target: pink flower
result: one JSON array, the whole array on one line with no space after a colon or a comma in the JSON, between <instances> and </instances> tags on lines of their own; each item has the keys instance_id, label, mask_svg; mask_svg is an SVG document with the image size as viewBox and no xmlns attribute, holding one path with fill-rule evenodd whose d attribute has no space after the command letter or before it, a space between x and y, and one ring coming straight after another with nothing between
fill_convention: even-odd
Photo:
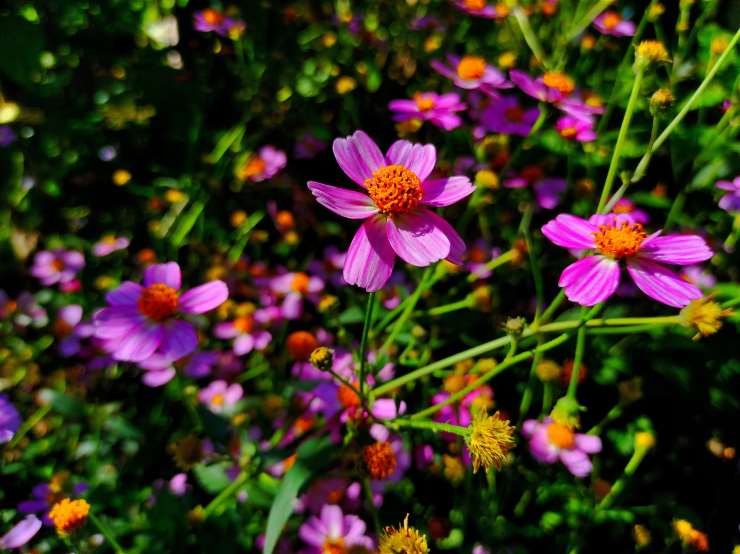
<instances>
[{"instance_id":1,"label":"pink flower","mask_svg":"<svg viewBox=\"0 0 740 554\"><path fill-rule=\"evenodd\" d=\"M740 176L733 178L733 181L727 181L723 180L717 181L715 185L718 189L723 190L728 192L728 194L723 195L719 202L719 207L724 210L732 213L735 212L740 212Z\"/></svg>"},{"instance_id":2,"label":"pink flower","mask_svg":"<svg viewBox=\"0 0 740 554\"><path fill-rule=\"evenodd\" d=\"M471 15L490 19L494 19L506 17L509 12L505 4L504 3L496 4L490 4L485 0L453 0L453 4L459 9Z\"/></svg>"},{"instance_id":3,"label":"pink flower","mask_svg":"<svg viewBox=\"0 0 740 554\"><path fill-rule=\"evenodd\" d=\"M211 8L207 8L194 13L194 27L196 31L203 32L214 32L221 36L237 37L245 30L245 23L241 20L228 17L221 11Z\"/></svg>"},{"instance_id":4,"label":"pink flower","mask_svg":"<svg viewBox=\"0 0 740 554\"><path fill-rule=\"evenodd\" d=\"M649 215L645 211L638 208L633 201L625 198L620 198L615 204L612 210L613 214L619 214L621 218L625 218L626 220L630 220L636 223L646 224L649 220Z\"/></svg>"},{"instance_id":5,"label":"pink flower","mask_svg":"<svg viewBox=\"0 0 740 554\"><path fill-rule=\"evenodd\" d=\"M395 141L384 156L374 142L362 131L356 131L351 137L335 139L333 150L338 163L347 176L366 190L367 194L309 181L308 186L318 202L338 214L348 218L365 220L351 242L344 265L343 275L346 282L373 292L382 288L391 276L396 254L412 265L424 267L442 259L460 265L465 251L465 244L459 235L444 219L424 206L437 207L450 205L470 195L475 189L466 176L428 179L436 163L436 151L433 145L413 144L404 140Z\"/></svg>"},{"instance_id":6,"label":"pink flower","mask_svg":"<svg viewBox=\"0 0 740 554\"><path fill-rule=\"evenodd\" d=\"M298 533L300 538L309 546L302 551L306 554L324 554L328 552L341 552L352 546L363 546L372 550L373 546L373 540L366 535L366 524L357 515L344 515L340 507L336 505L323 505L319 516L312 516L301 526Z\"/></svg>"},{"instance_id":7,"label":"pink flower","mask_svg":"<svg viewBox=\"0 0 740 554\"><path fill-rule=\"evenodd\" d=\"M35 255L33 265L30 271L32 275L38 279L45 286L49 286L55 284L63 285L73 281L78 272L85 266L85 260L83 254L77 251L67 251L63 249L54 249L56 250L44 251L39 252Z\"/></svg>"},{"instance_id":8,"label":"pink flower","mask_svg":"<svg viewBox=\"0 0 740 554\"><path fill-rule=\"evenodd\" d=\"M242 356L250 352L254 349L259 350L264 350L269 344L272 338L271 334L267 331L258 328L261 313L258 309L254 314L246 314L236 318L235 320L218 324L214 330L214 335L219 338L224 339L233 339L233 352L238 356Z\"/></svg>"},{"instance_id":9,"label":"pink flower","mask_svg":"<svg viewBox=\"0 0 740 554\"><path fill-rule=\"evenodd\" d=\"M616 291L620 280L620 259L624 259L630 276L639 289L655 300L674 307L681 307L702 296L702 292L695 286L686 282L661 264L689 265L708 260L714 254L703 238L697 235L671 235L661 236L660 231L648 236L641 225L624 219L617 215L605 216L595 216L589 221L567 214L561 214L542 227L543 234L555 244L564 248L580 250L593 249L596 253L587 256L568 266L560 276L559 285L570 300L582 305L589 306L605 301Z\"/></svg>"},{"instance_id":10,"label":"pink flower","mask_svg":"<svg viewBox=\"0 0 740 554\"><path fill-rule=\"evenodd\" d=\"M557 121L555 127L558 133L564 138L568 140L574 140L580 142L590 142L596 140L596 133L594 130L594 123L592 117L575 117L570 115L566 115L560 117Z\"/></svg>"},{"instance_id":11,"label":"pink flower","mask_svg":"<svg viewBox=\"0 0 740 554\"><path fill-rule=\"evenodd\" d=\"M181 272L178 263L172 262L164 264L155 264L146 268L144 276L144 287L131 281L126 281L105 296L109 306L94 314L95 336L104 340L104 348L119 361L142 362L157 352L169 360L177 360L193 352L197 345L197 336L193 324L177 316L205 313L221 305L228 297L228 290L225 283L215 280L181 293Z\"/></svg>"},{"instance_id":12,"label":"pink flower","mask_svg":"<svg viewBox=\"0 0 740 554\"><path fill-rule=\"evenodd\" d=\"M0 539L0 549L14 549L23 547L26 544L38 533L42 526L42 522L36 515L27 515L25 518L13 527L5 534Z\"/></svg>"},{"instance_id":13,"label":"pink flower","mask_svg":"<svg viewBox=\"0 0 740 554\"><path fill-rule=\"evenodd\" d=\"M287 162L287 157L285 152L277 149L270 145L265 145L257 152L252 154L247 158L242 166L237 169L237 177L242 180L247 180L253 182L259 182L267 180L275 176L278 172L284 168Z\"/></svg>"},{"instance_id":14,"label":"pink flower","mask_svg":"<svg viewBox=\"0 0 740 554\"><path fill-rule=\"evenodd\" d=\"M466 110L466 106L461 100L457 93L450 93L439 95L433 92L421 92L415 94L412 99L399 99L390 101L389 109L394 112L393 121L405 121L413 119L418 119L430 122L436 126L448 131L455 129L461 125L461 119L455 112Z\"/></svg>"},{"instance_id":15,"label":"pink flower","mask_svg":"<svg viewBox=\"0 0 740 554\"><path fill-rule=\"evenodd\" d=\"M628 20L623 19L619 13L614 11L608 10L603 12L594 19L593 24L601 33L618 37L631 36L635 35L635 24Z\"/></svg>"},{"instance_id":16,"label":"pink flower","mask_svg":"<svg viewBox=\"0 0 740 554\"><path fill-rule=\"evenodd\" d=\"M528 136L533 126L540 114L539 108L535 107L526 109L521 106L517 98L513 96L502 96L499 100L492 102L482 113L480 119L481 126L488 131L492 132L522 136Z\"/></svg>"},{"instance_id":17,"label":"pink flower","mask_svg":"<svg viewBox=\"0 0 740 554\"><path fill-rule=\"evenodd\" d=\"M565 74L555 71L548 71L538 78L534 78L521 70L510 70L511 81L523 92L541 102L551 103L556 107L571 116L584 118L597 114L603 113L604 109L601 99L597 95L576 90L574 80Z\"/></svg>"},{"instance_id":18,"label":"pink flower","mask_svg":"<svg viewBox=\"0 0 740 554\"><path fill-rule=\"evenodd\" d=\"M243 387L237 383L229 385L226 381L221 380L217 380L212 382L198 393L198 397L199 401L210 409L213 413L221 413L227 411L237 403L243 396Z\"/></svg>"},{"instance_id":19,"label":"pink flower","mask_svg":"<svg viewBox=\"0 0 740 554\"><path fill-rule=\"evenodd\" d=\"M447 55L447 64L435 59L431 63L432 68L442 75L452 80L455 85L466 90L479 90L491 96L496 96L496 89L511 88L511 84L506 79L502 72L490 65L481 57L468 55L461 57L453 55Z\"/></svg>"},{"instance_id":20,"label":"pink flower","mask_svg":"<svg viewBox=\"0 0 740 554\"><path fill-rule=\"evenodd\" d=\"M113 235L106 235L93 245L92 252L95 256L100 257L108 256L114 252L127 248L130 243L129 239L122 237L116 237Z\"/></svg>"},{"instance_id":21,"label":"pink flower","mask_svg":"<svg viewBox=\"0 0 740 554\"><path fill-rule=\"evenodd\" d=\"M569 427L553 421L549 416L541 422L531 419L524 422L521 433L529 440L529 450L533 457L542 464L552 464L560 460L573 475L580 478L587 476L592 471L592 464L588 455L600 452L602 448L601 438L595 436L573 432Z\"/></svg>"}]
</instances>

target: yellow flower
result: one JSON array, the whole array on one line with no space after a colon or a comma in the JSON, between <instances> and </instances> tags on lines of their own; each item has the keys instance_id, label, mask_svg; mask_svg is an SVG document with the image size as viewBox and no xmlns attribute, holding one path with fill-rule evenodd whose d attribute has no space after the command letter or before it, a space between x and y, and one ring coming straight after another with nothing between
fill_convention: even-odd
<instances>
[{"instance_id":1,"label":"yellow flower","mask_svg":"<svg viewBox=\"0 0 740 554\"><path fill-rule=\"evenodd\" d=\"M562 372L561 366L554 361L549 359L542 359L536 367L536 373L539 379L544 382L553 381L558 379Z\"/></svg>"},{"instance_id":2,"label":"yellow flower","mask_svg":"<svg viewBox=\"0 0 740 554\"><path fill-rule=\"evenodd\" d=\"M483 410L478 410L473 415L473 420L469 426L466 441L472 458L474 473L482 467L487 470L493 467L500 469L506 458L510 449L516 445L513 437L514 427L510 425L509 420L503 419L497 411L491 417Z\"/></svg>"},{"instance_id":3,"label":"yellow flower","mask_svg":"<svg viewBox=\"0 0 740 554\"><path fill-rule=\"evenodd\" d=\"M695 341L715 333L722 327L722 318L728 317L733 315L733 311L729 309L724 309L709 296L691 302L681 310L679 315L682 325L692 328L698 332L692 337Z\"/></svg>"},{"instance_id":4,"label":"yellow flower","mask_svg":"<svg viewBox=\"0 0 740 554\"><path fill-rule=\"evenodd\" d=\"M47 516L52 520L57 531L61 535L68 535L81 527L86 521L89 511L90 505L83 499L70 500L69 498L65 498L53 505Z\"/></svg>"},{"instance_id":5,"label":"yellow flower","mask_svg":"<svg viewBox=\"0 0 740 554\"><path fill-rule=\"evenodd\" d=\"M648 432L637 432L635 435L635 439L634 443L635 449L642 449L647 450L652 448L655 444L655 437L652 433Z\"/></svg>"},{"instance_id":6,"label":"yellow flower","mask_svg":"<svg viewBox=\"0 0 740 554\"><path fill-rule=\"evenodd\" d=\"M652 538L650 533L648 529L644 526L640 524L636 524L633 528L633 536L636 544L638 548L647 547L651 542Z\"/></svg>"},{"instance_id":7,"label":"yellow flower","mask_svg":"<svg viewBox=\"0 0 740 554\"><path fill-rule=\"evenodd\" d=\"M338 93L343 95L355 89L358 83L352 77L346 76L341 76L337 81L335 86Z\"/></svg>"},{"instance_id":8,"label":"yellow flower","mask_svg":"<svg viewBox=\"0 0 740 554\"><path fill-rule=\"evenodd\" d=\"M310 363L319 370L328 371L332 368L333 358L333 351L327 347L321 346L312 351L309 358Z\"/></svg>"},{"instance_id":9,"label":"yellow flower","mask_svg":"<svg viewBox=\"0 0 740 554\"><path fill-rule=\"evenodd\" d=\"M404 520L403 525L397 528L391 527L385 527L379 541L378 550L379 554L427 554L429 551L425 535L420 532L416 529L408 526L408 513Z\"/></svg>"},{"instance_id":10,"label":"yellow flower","mask_svg":"<svg viewBox=\"0 0 740 554\"><path fill-rule=\"evenodd\" d=\"M488 169L480 169L476 174L474 179L476 184L485 188L498 189L500 184L500 181L497 174L492 171Z\"/></svg>"},{"instance_id":11,"label":"yellow flower","mask_svg":"<svg viewBox=\"0 0 740 554\"><path fill-rule=\"evenodd\" d=\"M130 172L124 169L118 169L113 173L112 178L114 184L118 186L122 186L126 184L131 180L132 176Z\"/></svg>"},{"instance_id":12,"label":"yellow flower","mask_svg":"<svg viewBox=\"0 0 740 554\"><path fill-rule=\"evenodd\" d=\"M465 475L465 467L457 457L445 454L441 457L444 465L443 472L444 475L451 483L456 484L460 483L463 479Z\"/></svg>"},{"instance_id":13,"label":"yellow flower","mask_svg":"<svg viewBox=\"0 0 740 554\"><path fill-rule=\"evenodd\" d=\"M636 49L636 61L638 65L643 65L644 67L653 63L670 61L669 55L665 47L661 42L653 40L646 40L639 43Z\"/></svg>"}]
</instances>

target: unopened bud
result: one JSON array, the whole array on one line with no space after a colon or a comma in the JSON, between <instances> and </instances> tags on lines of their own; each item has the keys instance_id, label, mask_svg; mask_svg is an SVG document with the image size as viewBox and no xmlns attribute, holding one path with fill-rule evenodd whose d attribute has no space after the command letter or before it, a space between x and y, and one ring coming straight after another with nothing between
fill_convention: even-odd
<instances>
[{"instance_id":1,"label":"unopened bud","mask_svg":"<svg viewBox=\"0 0 740 554\"><path fill-rule=\"evenodd\" d=\"M311 352L309 359L310 362L313 366L322 371L330 371L333 364L333 352L331 349L322 346L315 349Z\"/></svg>"},{"instance_id":2,"label":"unopened bud","mask_svg":"<svg viewBox=\"0 0 740 554\"><path fill-rule=\"evenodd\" d=\"M650 102L650 110L653 115L666 110L674 103L675 99L672 93L669 89L662 88L655 91L651 97Z\"/></svg>"}]
</instances>

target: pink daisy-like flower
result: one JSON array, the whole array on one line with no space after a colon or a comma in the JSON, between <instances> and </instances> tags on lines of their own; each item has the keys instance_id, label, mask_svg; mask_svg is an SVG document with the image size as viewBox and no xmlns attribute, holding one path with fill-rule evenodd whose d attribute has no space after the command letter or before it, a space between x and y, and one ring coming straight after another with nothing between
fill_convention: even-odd
<instances>
[{"instance_id":1,"label":"pink daisy-like flower","mask_svg":"<svg viewBox=\"0 0 740 554\"><path fill-rule=\"evenodd\" d=\"M93 255L100 257L107 256L117 251L125 249L129 246L130 242L126 237L117 237L113 235L106 235L93 245L92 250Z\"/></svg>"},{"instance_id":2,"label":"pink daisy-like flower","mask_svg":"<svg viewBox=\"0 0 740 554\"><path fill-rule=\"evenodd\" d=\"M573 475L580 478L587 476L592 471L592 464L588 455L600 452L602 448L601 438L595 436L574 432L568 427L556 422L549 417L541 421L531 419L524 422L521 433L529 440L529 450L533 457L542 464L552 464L560 460Z\"/></svg>"},{"instance_id":3,"label":"pink daisy-like flower","mask_svg":"<svg viewBox=\"0 0 740 554\"><path fill-rule=\"evenodd\" d=\"M716 188L727 192L727 194L723 195L720 200L718 205L722 209L729 212L740 212L740 176L733 178L733 181L721 180L715 183Z\"/></svg>"},{"instance_id":4,"label":"pink daisy-like flower","mask_svg":"<svg viewBox=\"0 0 740 554\"><path fill-rule=\"evenodd\" d=\"M527 108L523 108L515 96L502 96L498 100L493 102L486 108L483 111L480 118L480 124L486 130L492 132L522 136L528 136L533 126L540 115L540 111L538 107Z\"/></svg>"},{"instance_id":5,"label":"pink daisy-like flower","mask_svg":"<svg viewBox=\"0 0 740 554\"><path fill-rule=\"evenodd\" d=\"M433 145L413 144L404 140L395 141L384 157L376 144L362 131L356 131L351 137L335 139L333 150L338 163L347 176L366 190L367 194L309 181L308 186L318 202L338 214L348 218L365 220L351 242L344 265L343 274L345 281L373 292L383 287L391 276L396 254L412 265L424 267L442 259L461 265L466 245L450 224L425 206L438 207L450 205L470 195L475 189L466 176L428 179L436 163L436 151Z\"/></svg>"},{"instance_id":6,"label":"pink daisy-like flower","mask_svg":"<svg viewBox=\"0 0 740 554\"><path fill-rule=\"evenodd\" d=\"M453 0L453 4L459 9L470 15L490 19L494 19L506 17L509 13L507 6L503 3L490 3L485 0Z\"/></svg>"},{"instance_id":7,"label":"pink daisy-like flower","mask_svg":"<svg viewBox=\"0 0 740 554\"><path fill-rule=\"evenodd\" d=\"M44 286L48 286L58 284L62 286L67 283L74 281L76 275L85 265L84 255L80 252L76 251L69 251L62 249L54 249L56 250L44 251L39 252L35 255L33 265L30 271L32 275L38 279Z\"/></svg>"},{"instance_id":8,"label":"pink daisy-like flower","mask_svg":"<svg viewBox=\"0 0 740 554\"><path fill-rule=\"evenodd\" d=\"M236 173L238 178L245 181L258 182L267 180L275 176L278 172L284 168L287 162L287 157L284 151L277 149L270 145L266 145L259 149L259 151L250 155L243 164L237 169Z\"/></svg>"},{"instance_id":9,"label":"pink daisy-like flower","mask_svg":"<svg viewBox=\"0 0 740 554\"><path fill-rule=\"evenodd\" d=\"M661 236L660 231L648 236L641 224L628 221L618 216L599 216L588 221L569 214L561 214L542 227L543 234L556 245L569 249L584 250L595 250L594 255L589 255L568 266L562 273L558 283L570 300L582 305L591 306L604 301L616 291L620 280L620 260L624 259L629 274L637 287L650 297L662 303L675 307L683 307L691 301L702 297L702 292L695 286L686 282L662 265L663 263L683 266L705 261L712 257L713 253L703 238L697 235L671 235Z\"/></svg>"},{"instance_id":10,"label":"pink daisy-like flower","mask_svg":"<svg viewBox=\"0 0 740 554\"><path fill-rule=\"evenodd\" d=\"M94 327L92 323L82 321L83 311L82 306L75 304L71 304L60 309L54 324L54 333L57 337L59 341L59 350L62 356L69 357L77 354L80 350L81 344L81 340L90 337L94 334Z\"/></svg>"},{"instance_id":11,"label":"pink daisy-like flower","mask_svg":"<svg viewBox=\"0 0 740 554\"><path fill-rule=\"evenodd\" d=\"M96 313L93 318L96 326L95 335L104 340L104 347L116 360L138 362L146 360L156 352L171 360L177 360L193 352L197 345L197 336L193 324L177 317L192 314L201 314L216 308L228 298L228 289L224 282L215 280L181 293L181 270L177 263L156 264L146 267L143 286L128 280L105 296L109 306Z\"/></svg>"},{"instance_id":12,"label":"pink daisy-like flower","mask_svg":"<svg viewBox=\"0 0 740 554\"><path fill-rule=\"evenodd\" d=\"M338 552L345 552L350 546L363 546L372 550L373 546L373 540L366 535L366 523L355 515L344 515L340 507L336 505L324 505L321 509L320 515L310 517L299 529L299 536L308 547L302 551L306 554L322 554Z\"/></svg>"},{"instance_id":13,"label":"pink daisy-like flower","mask_svg":"<svg viewBox=\"0 0 740 554\"><path fill-rule=\"evenodd\" d=\"M198 11L194 15L194 27L196 31L203 32L213 32L221 36L235 38L242 34L245 29L245 25L244 21L226 16L223 12L212 8L208 8Z\"/></svg>"},{"instance_id":14,"label":"pink daisy-like flower","mask_svg":"<svg viewBox=\"0 0 740 554\"><path fill-rule=\"evenodd\" d=\"M590 142L596 140L596 133L594 129L594 120L590 117L576 117L569 115L564 115L557 120L555 127L558 133L564 138L568 140L574 140L580 142Z\"/></svg>"},{"instance_id":15,"label":"pink daisy-like flower","mask_svg":"<svg viewBox=\"0 0 740 554\"><path fill-rule=\"evenodd\" d=\"M263 321L260 310L258 310L253 314L246 314L236 318L232 321L224 322L217 325L214 330L214 335L219 338L224 339L233 339L233 353L239 356L245 355L253 350L263 350L268 346L272 338L269 332L259 328L259 324Z\"/></svg>"},{"instance_id":16,"label":"pink daisy-like flower","mask_svg":"<svg viewBox=\"0 0 740 554\"><path fill-rule=\"evenodd\" d=\"M593 23L600 33L618 37L631 36L635 35L635 24L631 21L623 19L619 13L614 11L608 10L603 12L594 19Z\"/></svg>"},{"instance_id":17,"label":"pink daisy-like flower","mask_svg":"<svg viewBox=\"0 0 740 554\"><path fill-rule=\"evenodd\" d=\"M414 95L412 99L398 99L390 101L389 109L394 112L393 121L407 121L413 119L417 119L430 122L436 126L449 131L461 126L462 120L455 112L466 110L466 106L461 100L460 96L456 93L449 93L440 95L433 92L419 92Z\"/></svg>"},{"instance_id":18,"label":"pink daisy-like flower","mask_svg":"<svg viewBox=\"0 0 740 554\"><path fill-rule=\"evenodd\" d=\"M511 84L506 79L502 72L486 63L485 59L481 57L468 55L461 57L453 55L447 55L447 64L435 59L431 63L432 68L442 75L452 80L455 85L466 90L479 90L491 96L496 96L496 89L511 88Z\"/></svg>"},{"instance_id":19,"label":"pink daisy-like flower","mask_svg":"<svg viewBox=\"0 0 740 554\"><path fill-rule=\"evenodd\" d=\"M208 407L208 409L215 413L222 413L227 411L237 403L243 396L243 387L237 383L229 384L223 380L217 380L212 382L198 393L198 398L201 403Z\"/></svg>"}]
</instances>

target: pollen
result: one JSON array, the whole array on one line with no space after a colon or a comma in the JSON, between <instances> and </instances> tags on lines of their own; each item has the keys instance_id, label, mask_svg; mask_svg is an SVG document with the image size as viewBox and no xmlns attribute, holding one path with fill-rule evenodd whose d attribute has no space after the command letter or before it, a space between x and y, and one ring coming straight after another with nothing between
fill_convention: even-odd
<instances>
[{"instance_id":1,"label":"pollen","mask_svg":"<svg viewBox=\"0 0 740 554\"><path fill-rule=\"evenodd\" d=\"M322 548L322 554L345 554L346 552L344 540L341 536L337 538L329 538L324 541Z\"/></svg>"},{"instance_id":2,"label":"pollen","mask_svg":"<svg viewBox=\"0 0 740 554\"><path fill-rule=\"evenodd\" d=\"M548 425L546 431L549 442L560 449L572 449L575 443L575 435L571 428L558 422L553 422Z\"/></svg>"},{"instance_id":3,"label":"pollen","mask_svg":"<svg viewBox=\"0 0 740 554\"><path fill-rule=\"evenodd\" d=\"M435 104L434 97L428 94L416 93L413 98L416 104L418 109L423 112L429 111L434 108Z\"/></svg>"},{"instance_id":4,"label":"pollen","mask_svg":"<svg viewBox=\"0 0 740 554\"><path fill-rule=\"evenodd\" d=\"M408 516L407 514L402 525L397 528L389 526L384 528L379 540L378 550L379 554L427 554L429 551L426 536L414 528L408 526Z\"/></svg>"},{"instance_id":5,"label":"pollen","mask_svg":"<svg viewBox=\"0 0 740 554\"><path fill-rule=\"evenodd\" d=\"M594 233L596 247L599 252L611 258L617 259L632 256L639 252L642 244L647 236L641 224L637 223L621 222L621 224L615 223L603 225L599 226L599 230Z\"/></svg>"},{"instance_id":6,"label":"pollen","mask_svg":"<svg viewBox=\"0 0 740 554\"><path fill-rule=\"evenodd\" d=\"M543 79L544 84L549 87L557 90L563 94L570 94L575 88L574 81L569 77L561 72L553 71L549 71L544 74Z\"/></svg>"},{"instance_id":7,"label":"pollen","mask_svg":"<svg viewBox=\"0 0 740 554\"><path fill-rule=\"evenodd\" d=\"M612 29L616 27L622 20L621 16L616 12L612 11L608 11L604 16L602 22L604 26L608 29Z\"/></svg>"},{"instance_id":8,"label":"pollen","mask_svg":"<svg viewBox=\"0 0 740 554\"><path fill-rule=\"evenodd\" d=\"M158 283L145 288L142 292L137 304L139 310L142 314L155 321L162 321L172 316L176 311L178 304L178 295L176 290L164 284Z\"/></svg>"},{"instance_id":9,"label":"pollen","mask_svg":"<svg viewBox=\"0 0 740 554\"><path fill-rule=\"evenodd\" d=\"M457 74L460 79L469 80L474 80L482 78L485 72L486 64L485 60L481 57L477 56L464 56L459 62L457 68Z\"/></svg>"},{"instance_id":10,"label":"pollen","mask_svg":"<svg viewBox=\"0 0 740 554\"><path fill-rule=\"evenodd\" d=\"M377 442L364 448L363 453L364 463L370 477L375 480L381 480L386 479L394 473L397 465L397 459L390 443L386 441L382 442Z\"/></svg>"},{"instance_id":11,"label":"pollen","mask_svg":"<svg viewBox=\"0 0 740 554\"><path fill-rule=\"evenodd\" d=\"M510 450L516 445L513 437L514 429L510 424L509 420L502 418L498 411L491 416L487 415L486 410L477 410L469 427L469 434L467 438L467 444L470 451L474 473L482 467L487 470L493 467L500 469Z\"/></svg>"},{"instance_id":12,"label":"pollen","mask_svg":"<svg viewBox=\"0 0 740 554\"><path fill-rule=\"evenodd\" d=\"M49 512L48 516L52 521L56 529L59 534L65 536L70 534L84 525L88 515L90 506L85 500L81 499L71 500L65 497L62 501L55 503Z\"/></svg>"},{"instance_id":13,"label":"pollen","mask_svg":"<svg viewBox=\"0 0 740 554\"><path fill-rule=\"evenodd\" d=\"M422 199L423 191L420 179L412 170L400 165L387 165L375 171L372 178L365 181L370 197L381 212L388 214L395 214L408 212L414 209Z\"/></svg>"}]
</instances>

